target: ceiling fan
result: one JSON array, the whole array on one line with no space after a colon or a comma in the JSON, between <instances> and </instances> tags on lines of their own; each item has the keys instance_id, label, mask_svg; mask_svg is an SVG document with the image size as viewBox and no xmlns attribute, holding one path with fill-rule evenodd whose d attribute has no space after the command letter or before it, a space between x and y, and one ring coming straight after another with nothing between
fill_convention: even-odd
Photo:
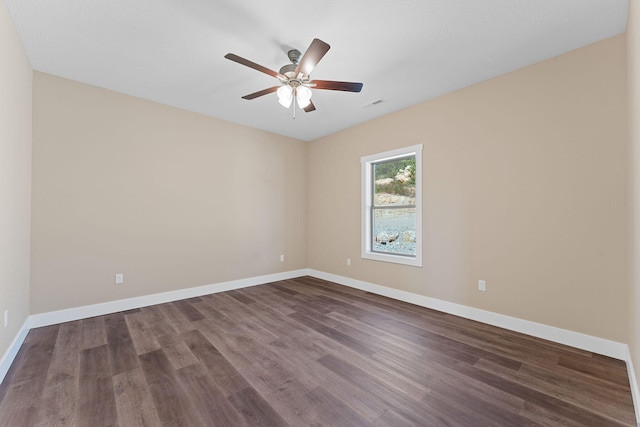
<instances>
[{"instance_id":1,"label":"ceiling fan","mask_svg":"<svg viewBox=\"0 0 640 427\"><path fill-rule=\"evenodd\" d=\"M330 49L330 45L321 40L315 38L303 56L299 50L293 49L287 53L291 63L284 66L277 72L229 52L225 58L277 78L281 84L243 96L243 99L251 100L270 93L276 92L280 104L287 108L294 104L293 115L295 119L295 104L306 112L310 112L316 109L311 100L312 93L311 89L332 90L352 92L360 92L363 87L363 83L346 82L323 80L310 80L310 74L318 63Z\"/></svg>"}]
</instances>

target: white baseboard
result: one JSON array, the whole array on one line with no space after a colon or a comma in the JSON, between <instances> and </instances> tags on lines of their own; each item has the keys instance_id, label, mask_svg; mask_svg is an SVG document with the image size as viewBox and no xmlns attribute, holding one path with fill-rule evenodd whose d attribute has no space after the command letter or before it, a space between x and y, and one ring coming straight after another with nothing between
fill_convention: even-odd
<instances>
[{"instance_id":1,"label":"white baseboard","mask_svg":"<svg viewBox=\"0 0 640 427\"><path fill-rule=\"evenodd\" d=\"M628 369L636 416L640 421L640 393L632 363L628 345L596 337L470 307L341 276L310 269L302 269L291 271L249 278L132 298L33 315L28 318L0 361L0 384L4 378L26 336L30 329L158 304L258 285L307 275L365 291L492 325L625 361Z\"/></svg>"},{"instance_id":2,"label":"white baseboard","mask_svg":"<svg viewBox=\"0 0 640 427\"><path fill-rule=\"evenodd\" d=\"M308 275L365 291L436 310L510 330L603 355L627 361L628 345L580 333L558 328L517 318L445 301L358 280L310 269Z\"/></svg>"},{"instance_id":3,"label":"white baseboard","mask_svg":"<svg viewBox=\"0 0 640 427\"><path fill-rule=\"evenodd\" d=\"M634 407L638 427L640 427L640 390L634 368L630 351L629 347L627 345L627 353L626 362L628 373L629 381L633 399Z\"/></svg>"},{"instance_id":4,"label":"white baseboard","mask_svg":"<svg viewBox=\"0 0 640 427\"><path fill-rule=\"evenodd\" d=\"M286 272L254 277L184 289L102 303L33 315L29 316L29 327L33 328L45 326L92 317L123 311L190 298L273 282L302 276L307 274L307 269Z\"/></svg>"},{"instance_id":5,"label":"white baseboard","mask_svg":"<svg viewBox=\"0 0 640 427\"><path fill-rule=\"evenodd\" d=\"M618 359L626 362L636 419L640 427L640 391L631 358L629 345L584 334L495 313L437 299L345 277L315 270L308 268L308 275L314 277L354 288L443 312L536 337Z\"/></svg>"},{"instance_id":6,"label":"white baseboard","mask_svg":"<svg viewBox=\"0 0 640 427\"><path fill-rule=\"evenodd\" d=\"M0 360L0 384L1 384L17 354L27 335L30 329L28 325L30 320L27 318L16 336L8 348L5 352Z\"/></svg>"},{"instance_id":7,"label":"white baseboard","mask_svg":"<svg viewBox=\"0 0 640 427\"><path fill-rule=\"evenodd\" d=\"M167 292L132 298L50 312L32 315L27 318L23 326L5 353L0 360L0 384L2 382L16 356L18 351L30 329L40 327L97 316L158 304L189 298L253 286L307 275L307 269L297 270L254 277Z\"/></svg>"}]
</instances>

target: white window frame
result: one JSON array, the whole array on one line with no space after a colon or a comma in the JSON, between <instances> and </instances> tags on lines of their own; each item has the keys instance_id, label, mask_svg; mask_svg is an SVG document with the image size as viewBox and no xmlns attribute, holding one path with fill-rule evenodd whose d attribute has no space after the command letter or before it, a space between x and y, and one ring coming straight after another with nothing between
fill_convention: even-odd
<instances>
[{"instance_id":1,"label":"white window frame","mask_svg":"<svg viewBox=\"0 0 640 427\"><path fill-rule=\"evenodd\" d=\"M417 145L366 156L361 158L361 164L362 184L361 188L362 208L362 250L361 257L365 259L422 267L422 148L422 144ZM416 183L415 191L416 227L416 249L415 256L389 254L372 251L372 241L373 237L371 213L373 202L374 187L372 165L381 162L409 156L415 155L416 163L415 179Z\"/></svg>"}]
</instances>

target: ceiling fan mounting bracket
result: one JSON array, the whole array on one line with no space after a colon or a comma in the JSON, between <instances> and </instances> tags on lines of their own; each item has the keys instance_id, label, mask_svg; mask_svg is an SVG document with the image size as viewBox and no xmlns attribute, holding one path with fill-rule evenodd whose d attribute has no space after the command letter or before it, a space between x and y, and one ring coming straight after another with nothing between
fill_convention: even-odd
<instances>
[{"instance_id":1,"label":"ceiling fan mounting bracket","mask_svg":"<svg viewBox=\"0 0 640 427\"><path fill-rule=\"evenodd\" d=\"M288 57L293 64L296 65L298 64L301 57L301 53L300 51L296 49L293 49L288 51Z\"/></svg>"}]
</instances>

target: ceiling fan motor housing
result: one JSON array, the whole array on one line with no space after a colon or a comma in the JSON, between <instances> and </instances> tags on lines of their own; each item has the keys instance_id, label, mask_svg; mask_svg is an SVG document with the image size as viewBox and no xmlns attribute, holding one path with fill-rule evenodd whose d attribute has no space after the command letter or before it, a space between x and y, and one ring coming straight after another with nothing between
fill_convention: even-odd
<instances>
[{"instance_id":1,"label":"ceiling fan motor housing","mask_svg":"<svg viewBox=\"0 0 640 427\"><path fill-rule=\"evenodd\" d=\"M291 78L295 77L295 72L297 65L295 64L287 64L280 68L279 73L289 78Z\"/></svg>"},{"instance_id":2,"label":"ceiling fan motor housing","mask_svg":"<svg viewBox=\"0 0 640 427\"><path fill-rule=\"evenodd\" d=\"M292 79L296 77L295 71L299 62L301 56L301 52L297 49L293 49L288 51L288 57L292 63L285 65L281 68L279 72L283 75L290 79Z\"/></svg>"}]
</instances>

